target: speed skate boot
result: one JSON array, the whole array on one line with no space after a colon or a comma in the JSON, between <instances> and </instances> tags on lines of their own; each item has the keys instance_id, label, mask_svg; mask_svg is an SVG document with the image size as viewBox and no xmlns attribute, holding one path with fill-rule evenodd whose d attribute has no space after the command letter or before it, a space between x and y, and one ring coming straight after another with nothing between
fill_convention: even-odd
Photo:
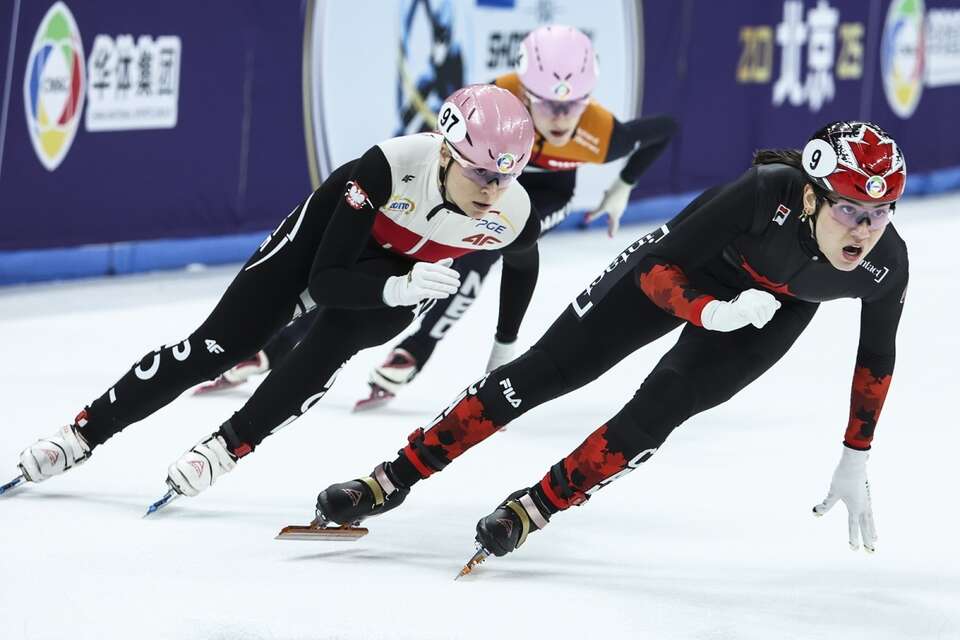
<instances>
[{"instance_id":1,"label":"speed skate boot","mask_svg":"<svg viewBox=\"0 0 960 640\"><path fill-rule=\"evenodd\" d=\"M540 498L527 488L510 494L492 513L480 519L476 527L476 537L477 551L456 577L459 578L471 572L475 566L481 563L490 555L501 557L515 550L525 542L529 534L545 527L549 521L549 510L540 502Z\"/></svg>"},{"instance_id":2,"label":"speed skate boot","mask_svg":"<svg viewBox=\"0 0 960 640\"><path fill-rule=\"evenodd\" d=\"M270 363L265 351L261 350L252 357L238 363L215 379L198 387L194 394L203 394L228 389L242 385L252 376L266 373L270 368Z\"/></svg>"},{"instance_id":3,"label":"speed skate boot","mask_svg":"<svg viewBox=\"0 0 960 640\"><path fill-rule=\"evenodd\" d=\"M239 456L229 450L223 436L218 433L214 433L191 448L176 461L169 466L167 484L176 493L186 496L195 496L212 485L220 477L235 468Z\"/></svg>"},{"instance_id":4,"label":"speed skate boot","mask_svg":"<svg viewBox=\"0 0 960 640\"><path fill-rule=\"evenodd\" d=\"M319 494L317 500L317 516L324 525L331 522L346 526L355 526L366 518L380 514L395 508L401 504L411 490L400 483L394 478L390 468L391 463L386 462L377 466L370 476L346 482L331 485Z\"/></svg>"},{"instance_id":5,"label":"speed skate boot","mask_svg":"<svg viewBox=\"0 0 960 640\"><path fill-rule=\"evenodd\" d=\"M83 463L91 456L91 449L78 430L81 422L85 421L85 412L81 412L75 423L63 427L50 437L39 440L24 450L20 455L19 467L25 479L34 482L41 482Z\"/></svg>"},{"instance_id":6,"label":"speed skate boot","mask_svg":"<svg viewBox=\"0 0 960 640\"><path fill-rule=\"evenodd\" d=\"M419 371L419 367L414 356L404 349L396 347L388 356L384 363L372 370L368 382L370 389L369 396L356 402L353 411L362 411L383 406L390 402L396 395L400 388L412 381Z\"/></svg>"}]
</instances>

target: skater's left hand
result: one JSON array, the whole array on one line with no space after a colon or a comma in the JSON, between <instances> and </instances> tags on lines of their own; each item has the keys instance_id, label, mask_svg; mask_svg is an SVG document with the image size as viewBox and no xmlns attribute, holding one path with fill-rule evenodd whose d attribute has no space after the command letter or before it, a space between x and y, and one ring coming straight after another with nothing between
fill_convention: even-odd
<instances>
[{"instance_id":1,"label":"skater's left hand","mask_svg":"<svg viewBox=\"0 0 960 640\"><path fill-rule=\"evenodd\" d=\"M620 220L626 208L633 185L622 180L618 175L605 194L599 205L593 210L588 212L584 219L585 224L589 224L606 213L608 216L608 236L612 239L619 229Z\"/></svg>"},{"instance_id":2,"label":"skater's left hand","mask_svg":"<svg viewBox=\"0 0 960 640\"><path fill-rule=\"evenodd\" d=\"M494 343L486 368L487 373L513 360L515 349L515 342L507 343L495 339Z\"/></svg>"},{"instance_id":3,"label":"skater's left hand","mask_svg":"<svg viewBox=\"0 0 960 640\"><path fill-rule=\"evenodd\" d=\"M877 536L872 509L869 485L866 472L866 463L869 457L868 451L857 450L844 446L842 457L834 473L827 496L823 502L812 508L815 516L823 516L838 500L843 501L848 511L849 544L852 551L859 549L861 537L865 551L875 553Z\"/></svg>"}]
</instances>

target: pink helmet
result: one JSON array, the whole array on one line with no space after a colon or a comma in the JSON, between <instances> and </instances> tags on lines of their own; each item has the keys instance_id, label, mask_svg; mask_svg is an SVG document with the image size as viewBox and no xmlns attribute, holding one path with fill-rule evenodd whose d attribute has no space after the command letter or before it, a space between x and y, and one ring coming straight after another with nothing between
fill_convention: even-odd
<instances>
[{"instance_id":1,"label":"pink helmet","mask_svg":"<svg viewBox=\"0 0 960 640\"><path fill-rule=\"evenodd\" d=\"M481 175L488 171L503 177L517 177L529 160L534 140L534 125L528 111L517 97L508 91L493 85L481 85L471 85L458 90L448 97L440 108L437 118L437 130L443 137L457 162Z\"/></svg>"},{"instance_id":2,"label":"pink helmet","mask_svg":"<svg viewBox=\"0 0 960 640\"><path fill-rule=\"evenodd\" d=\"M598 66L592 43L587 35L575 28L562 25L549 25L537 28L528 34L521 44L517 67L520 81L527 92L542 100L559 101L583 100L591 94L595 88L598 74Z\"/></svg>"}]
</instances>

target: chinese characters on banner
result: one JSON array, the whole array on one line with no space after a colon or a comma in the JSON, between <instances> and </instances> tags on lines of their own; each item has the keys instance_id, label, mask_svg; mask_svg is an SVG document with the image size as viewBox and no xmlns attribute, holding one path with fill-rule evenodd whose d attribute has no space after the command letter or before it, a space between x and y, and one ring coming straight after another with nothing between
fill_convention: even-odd
<instances>
[{"instance_id":1,"label":"chinese characters on banner","mask_svg":"<svg viewBox=\"0 0 960 640\"><path fill-rule=\"evenodd\" d=\"M89 90L86 114L86 129L91 131L174 128L177 122L181 50L181 39L176 36L162 36L155 39L142 34L135 42L132 35L111 36L99 34L95 39L88 61Z\"/></svg>"}]
</instances>

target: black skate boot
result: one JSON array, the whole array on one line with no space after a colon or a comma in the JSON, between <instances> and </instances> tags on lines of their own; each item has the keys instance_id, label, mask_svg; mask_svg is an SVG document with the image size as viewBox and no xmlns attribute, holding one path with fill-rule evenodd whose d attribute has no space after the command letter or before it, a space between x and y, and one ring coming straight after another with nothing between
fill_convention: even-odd
<instances>
[{"instance_id":1,"label":"black skate boot","mask_svg":"<svg viewBox=\"0 0 960 640\"><path fill-rule=\"evenodd\" d=\"M542 505L536 493L527 488L513 493L493 512L478 521L476 529L476 541L478 550L457 576L457 579L471 572L474 567L482 562L490 555L501 557L513 551L523 544L530 533L544 528L549 521L550 511Z\"/></svg>"},{"instance_id":2,"label":"black skate boot","mask_svg":"<svg viewBox=\"0 0 960 640\"><path fill-rule=\"evenodd\" d=\"M327 523L331 522L346 526L355 526L368 517L381 514L398 506L403 502L410 490L391 477L390 463L386 462L377 466L369 477L331 485L319 494L317 500L317 516Z\"/></svg>"}]
</instances>

